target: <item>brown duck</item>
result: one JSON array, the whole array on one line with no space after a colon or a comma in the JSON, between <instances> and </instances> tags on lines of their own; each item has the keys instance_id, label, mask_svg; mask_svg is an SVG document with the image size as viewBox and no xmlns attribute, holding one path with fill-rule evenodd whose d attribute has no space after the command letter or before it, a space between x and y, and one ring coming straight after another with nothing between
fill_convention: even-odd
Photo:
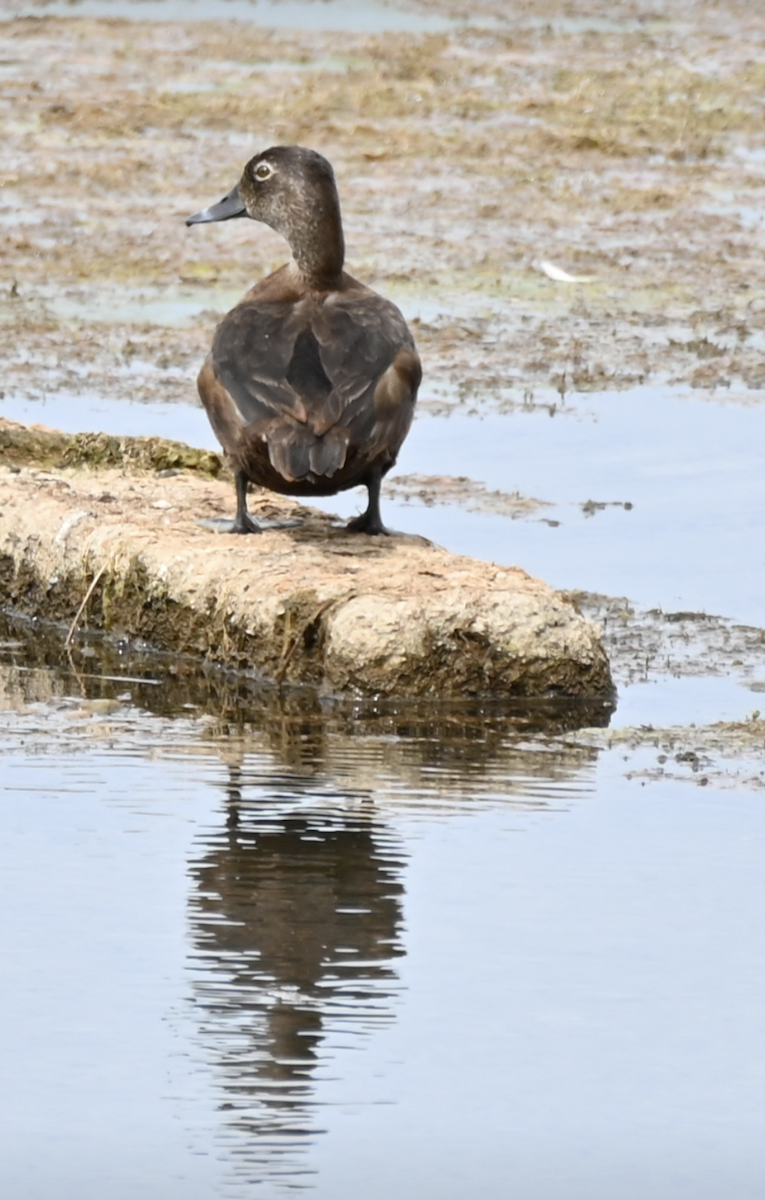
<instances>
[{"instance_id":1,"label":"brown duck","mask_svg":"<svg viewBox=\"0 0 765 1200\"><path fill-rule=\"evenodd\" d=\"M368 488L368 508L347 527L367 534L385 534L379 507L381 478L393 465L412 420L422 370L411 334L399 308L344 272L344 244L339 201L332 166L321 154L299 146L276 146L257 155L246 165L240 182L222 201L187 218L187 225L248 216L268 224L288 240L293 260L254 286L220 324L198 379L199 393L215 434L234 465L238 506L232 532L255 533L261 529L246 510L249 481L282 494L325 496L362 484Z\"/></svg>"}]
</instances>

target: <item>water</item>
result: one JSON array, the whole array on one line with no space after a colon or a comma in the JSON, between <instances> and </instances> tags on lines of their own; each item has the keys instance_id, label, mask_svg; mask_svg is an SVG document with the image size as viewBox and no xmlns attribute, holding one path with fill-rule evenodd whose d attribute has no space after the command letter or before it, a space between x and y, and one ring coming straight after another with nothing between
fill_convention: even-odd
<instances>
[{"instance_id":1,"label":"water","mask_svg":"<svg viewBox=\"0 0 765 1200\"><path fill-rule=\"evenodd\" d=\"M765 1183L763 1028L765 964L762 791L639 776L656 752L603 751L576 744L563 732L548 738L501 714L425 716L318 705L306 695L237 691L230 677L199 683L189 665L111 651L53 668L54 650L9 628L0 653L0 867L4 980L0 1049L4 1070L0 1150L5 1194L20 1200L107 1195L115 1200L277 1196L462 1197L612 1200L758 1198Z\"/></svg>"},{"instance_id":2,"label":"water","mask_svg":"<svg viewBox=\"0 0 765 1200\"><path fill-rule=\"evenodd\" d=\"M68 18L75 16L150 21L238 20L270 28L373 33L396 32L424 33L439 32L454 27L458 22L439 14L406 11L380 0L282 0L39 0L31 3L18 3L7 16L38 16L44 14ZM491 24L486 18L477 18L475 23L481 25Z\"/></svg>"},{"instance_id":3,"label":"water","mask_svg":"<svg viewBox=\"0 0 765 1200\"><path fill-rule=\"evenodd\" d=\"M110 288L90 289L79 292L75 289L62 290L53 288L39 290L46 310L60 319L88 323L103 321L105 311L110 322L124 324L149 324L166 327L182 327L198 324L201 313L210 308L209 292L182 285L174 287L146 287L134 290ZM236 290L228 292L216 290L215 301L222 314L242 298Z\"/></svg>"}]
</instances>

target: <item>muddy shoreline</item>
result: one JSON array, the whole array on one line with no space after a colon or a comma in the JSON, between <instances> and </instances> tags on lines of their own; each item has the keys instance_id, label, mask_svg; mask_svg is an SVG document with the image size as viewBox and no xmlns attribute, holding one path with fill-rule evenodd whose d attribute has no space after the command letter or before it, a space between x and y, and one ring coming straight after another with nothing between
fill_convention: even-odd
<instances>
[{"instance_id":1,"label":"muddy shoreline","mask_svg":"<svg viewBox=\"0 0 765 1200\"><path fill-rule=\"evenodd\" d=\"M467 404L478 393L500 406L551 402L557 395L668 380L747 402L759 402L765 325L761 213L765 147L762 101L763 17L739 7L729 23L714 5L683 3L645 19L638 6L623 5L603 26L587 8L556 25L557 5L521 6L506 27L463 28L421 36L270 30L236 21L172 23L45 16L45 6L21 6L40 17L4 21L0 105L6 154L1 180L0 313L8 346L3 390L30 394L84 388L133 399L188 399L217 314L284 256L280 238L265 229L186 230L182 217L230 186L250 152L274 141L310 141L335 163L343 202L350 270L411 308L426 370L425 395ZM549 263L592 282L570 284L547 277ZM474 11L499 20L488 4Z\"/></svg>"}]
</instances>

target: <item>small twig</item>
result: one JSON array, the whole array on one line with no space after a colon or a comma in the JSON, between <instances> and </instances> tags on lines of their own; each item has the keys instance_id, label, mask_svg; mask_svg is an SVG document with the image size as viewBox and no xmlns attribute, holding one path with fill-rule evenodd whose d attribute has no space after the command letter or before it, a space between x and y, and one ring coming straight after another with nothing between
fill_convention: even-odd
<instances>
[{"instance_id":1,"label":"small twig","mask_svg":"<svg viewBox=\"0 0 765 1200\"><path fill-rule=\"evenodd\" d=\"M89 599L106 568L107 564L106 561L95 575L88 588L72 623L65 641L66 648L71 644L73 636Z\"/></svg>"},{"instance_id":2,"label":"small twig","mask_svg":"<svg viewBox=\"0 0 765 1200\"><path fill-rule=\"evenodd\" d=\"M75 664L72 654L71 647L67 641L65 645L68 660L73 674L81 691L83 698L86 696L86 692L83 680Z\"/></svg>"}]
</instances>

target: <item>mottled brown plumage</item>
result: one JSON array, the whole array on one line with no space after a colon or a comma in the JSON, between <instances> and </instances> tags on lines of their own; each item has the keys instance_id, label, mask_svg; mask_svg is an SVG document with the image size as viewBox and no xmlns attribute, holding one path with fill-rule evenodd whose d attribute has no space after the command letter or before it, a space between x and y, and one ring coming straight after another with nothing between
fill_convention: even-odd
<instances>
[{"instance_id":1,"label":"mottled brown plumage","mask_svg":"<svg viewBox=\"0 0 765 1200\"><path fill-rule=\"evenodd\" d=\"M260 153L247 164L240 182L222 201L187 219L189 224L247 216L265 222L284 235L292 251L292 261L257 284L221 322L199 376L199 392L215 433L234 465L237 487L236 533L260 532L245 506L248 480L282 494L327 496L363 483L369 491L368 508L347 528L372 534L386 533L379 514L380 479L393 464L411 423L422 370L411 333L397 307L344 272L344 241L336 186L330 163L316 152L297 146L279 146Z\"/></svg>"}]
</instances>

